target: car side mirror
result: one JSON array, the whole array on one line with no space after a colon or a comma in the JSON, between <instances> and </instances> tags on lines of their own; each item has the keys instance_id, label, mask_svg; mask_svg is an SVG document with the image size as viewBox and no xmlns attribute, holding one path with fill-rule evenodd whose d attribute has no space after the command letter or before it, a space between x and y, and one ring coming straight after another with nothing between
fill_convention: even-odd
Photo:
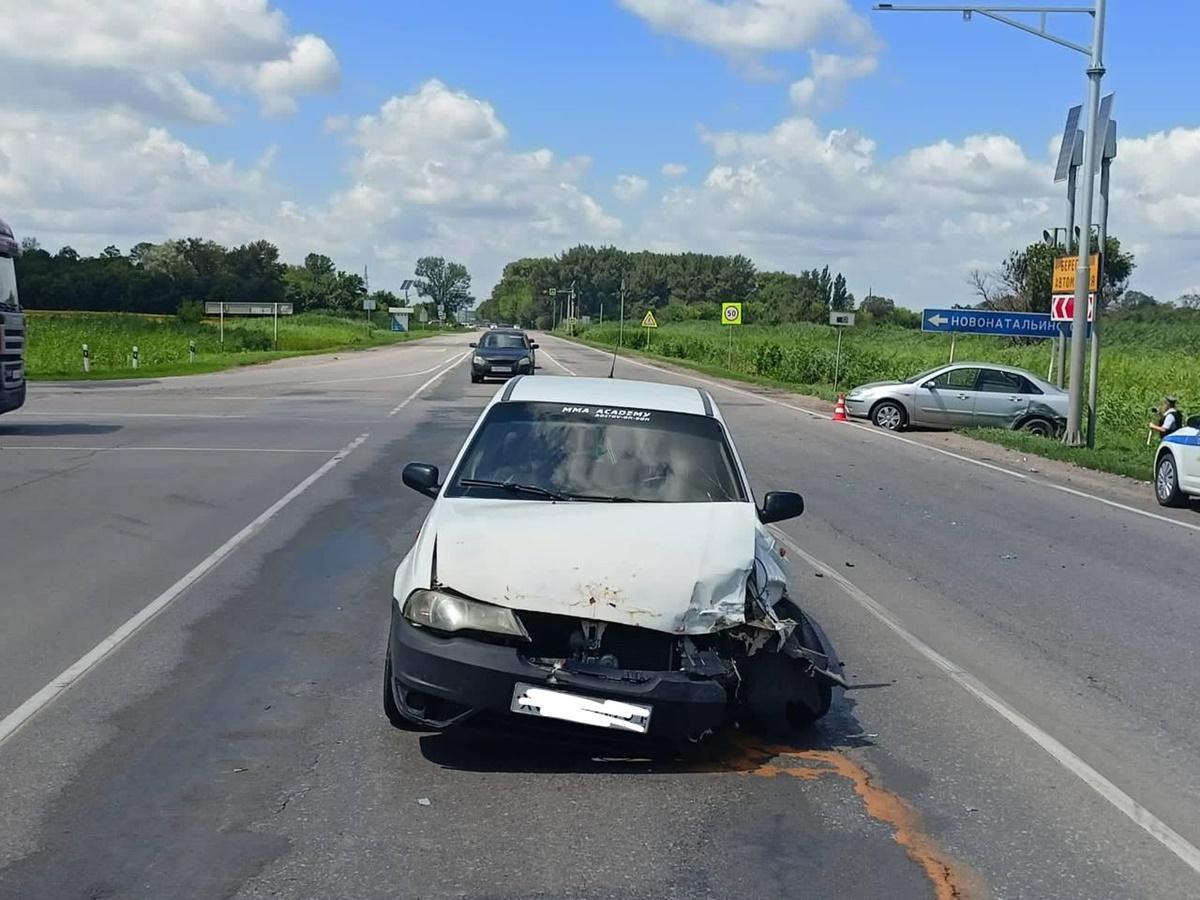
<instances>
[{"instance_id":1,"label":"car side mirror","mask_svg":"<svg viewBox=\"0 0 1200 900\"><path fill-rule=\"evenodd\" d=\"M472 342L468 344L470 348L474 348L478 347L476 342Z\"/></svg>"},{"instance_id":2,"label":"car side mirror","mask_svg":"<svg viewBox=\"0 0 1200 900\"><path fill-rule=\"evenodd\" d=\"M921 387L925 389L932 390L936 387L935 383L932 379L922 384Z\"/></svg>"},{"instance_id":3,"label":"car side mirror","mask_svg":"<svg viewBox=\"0 0 1200 900\"><path fill-rule=\"evenodd\" d=\"M531 349L537 349L539 348L539 344L537 343L531 343L530 345Z\"/></svg>"},{"instance_id":4,"label":"car side mirror","mask_svg":"<svg viewBox=\"0 0 1200 900\"><path fill-rule=\"evenodd\" d=\"M798 517L804 513L804 502L802 496L796 492L786 491L776 491L765 494L762 507L759 513L759 519L763 524L767 524Z\"/></svg>"},{"instance_id":5,"label":"car side mirror","mask_svg":"<svg viewBox=\"0 0 1200 900\"><path fill-rule=\"evenodd\" d=\"M431 498L435 498L440 488L438 467L430 464L414 462L406 465L402 473L402 480L405 485Z\"/></svg>"}]
</instances>

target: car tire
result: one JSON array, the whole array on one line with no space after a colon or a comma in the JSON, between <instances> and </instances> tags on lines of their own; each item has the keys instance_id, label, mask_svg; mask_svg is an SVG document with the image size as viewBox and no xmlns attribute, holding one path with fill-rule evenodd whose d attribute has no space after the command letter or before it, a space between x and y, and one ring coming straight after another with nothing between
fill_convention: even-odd
<instances>
[{"instance_id":1,"label":"car tire","mask_svg":"<svg viewBox=\"0 0 1200 900\"><path fill-rule=\"evenodd\" d=\"M908 427L908 416L902 405L893 400L885 400L876 404L872 409L870 415L872 423L878 427L893 431L901 431Z\"/></svg>"},{"instance_id":2,"label":"car tire","mask_svg":"<svg viewBox=\"0 0 1200 900\"><path fill-rule=\"evenodd\" d=\"M391 652L389 639L389 646L385 660L383 684L383 703L385 715L391 725L398 729L408 731L416 731L425 730L421 724L407 718L396 703L393 687Z\"/></svg>"},{"instance_id":3,"label":"car tire","mask_svg":"<svg viewBox=\"0 0 1200 900\"><path fill-rule=\"evenodd\" d=\"M1052 421L1044 418L1035 416L1024 420L1020 425L1019 430L1025 433L1044 438L1052 438L1057 435L1058 429Z\"/></svg>"},{"instance_id":4,"label":"car tire","mask_svg":"<svg viewBox=\"0 0 1200 900\"><path fill-rule=\"evenodd\" d=\"M1156 463L1154 485L1156 499L1161 506L1168 507L1181 507L1187 504L1187 498L1179 488L1177 464L1173 455L1169 452L1163 452Z\"/></svg>"},{"instance_id":5,"label":"car tire","mask_svg":"<svg viewBox=\"0 0 1200 900\"><path fill-rule=\"evenodd\" d=\"M471 375L471 383L477 384L483 381L483 377L473 373Z\"/></svg>"}]
</instances>

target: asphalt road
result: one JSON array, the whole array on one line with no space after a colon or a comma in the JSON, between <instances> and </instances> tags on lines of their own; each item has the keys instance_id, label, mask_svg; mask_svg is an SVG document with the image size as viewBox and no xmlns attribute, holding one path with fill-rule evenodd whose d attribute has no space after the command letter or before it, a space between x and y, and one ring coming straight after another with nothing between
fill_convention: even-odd
<instances>
[{"instance_id":1,"label":"asphalt road","mask_svg":"<svg viewBox=\"0 0 1200 900\"><path fill-rule=\"evenodd\" d=\"M392 570L418 530L428 502L399 484L405 461L448 463L494 385L469 385L460 336L343 357L308 359L190 379L33 387L27 409L0 419L0 898L446 897L1181 898L1200 896L1200 665L1200 598L1194 572L1200 513L1159 514L1148 492L1020 463L926 434L903 440L808 413L803 399L711 383L757 489L800 489L809 511L782 529L792 548L794 593L826 628L856 685L816 729L774 746L729 735L682 762L639 760L624 747L551 746L493 732L422 734L393 731L380 713L380 683ZM594 350L543 337L542 374L607 375L609 360ZM618 376L696 383L690 376L620 361Z\"/></svg>"}]
</instances>

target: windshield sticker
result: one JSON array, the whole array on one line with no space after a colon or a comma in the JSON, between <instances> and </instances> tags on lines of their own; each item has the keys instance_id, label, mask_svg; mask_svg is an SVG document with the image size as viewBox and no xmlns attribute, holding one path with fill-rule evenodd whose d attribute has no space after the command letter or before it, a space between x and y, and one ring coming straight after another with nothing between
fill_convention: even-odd
<instances>
[{"instance_id":1,"label":"windshield sticker","mask_svg":"<svg viewBox=\"0 0 1200 900\"><path fill-rule=\"evenodd\" d=\"M612 419L626 421L635 421L648 422L651 418L651 411L643 410L603 407L593 408L585 406L563 406L562 412L568 414L580 414L589 415L597 419Z\"/></svg>"}]
</instances>

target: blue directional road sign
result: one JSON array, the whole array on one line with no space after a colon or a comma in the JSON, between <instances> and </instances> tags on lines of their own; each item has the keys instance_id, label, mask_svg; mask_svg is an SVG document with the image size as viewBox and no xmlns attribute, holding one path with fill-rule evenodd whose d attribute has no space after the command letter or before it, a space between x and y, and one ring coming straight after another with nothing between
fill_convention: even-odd
<instances>
[{"instance_id":1,"label":"blue directional road sign","mask_svg":"<svg viewBox=\"0 0 1200 900\"><path fill-rule=\"evenodd\" d=\"M922 313L922 330L926 332L945 333L961 333L1019 337L1050 338L1057 337L1061 331L1070 334L1070 324L1054 322L1048 313L1033 313L963 309L924 309Z\"/></svg>"}]
</instances>

